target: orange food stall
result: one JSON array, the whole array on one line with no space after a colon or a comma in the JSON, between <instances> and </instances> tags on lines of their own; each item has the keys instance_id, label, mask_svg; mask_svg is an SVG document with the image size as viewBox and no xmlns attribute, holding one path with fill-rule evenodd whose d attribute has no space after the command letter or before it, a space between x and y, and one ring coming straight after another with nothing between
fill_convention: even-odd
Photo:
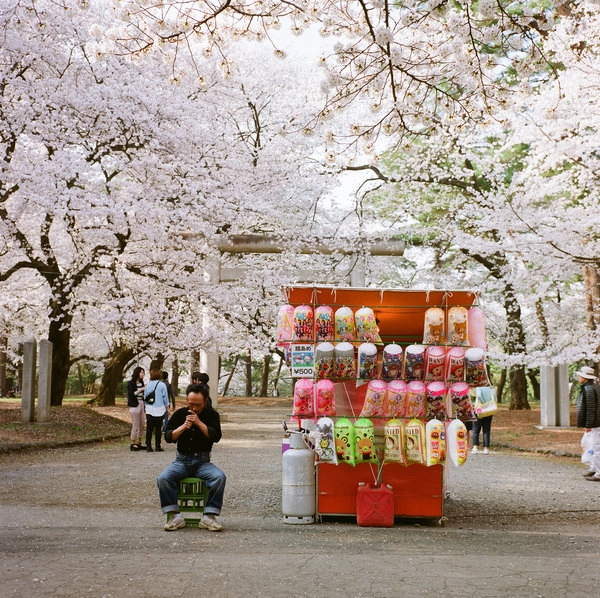
<instances>
[{"instance_id":1,"label":"orange food stall","mask_svg":"<svg viewBox=\"0 0 600 598\"><path fill-rule=\"evenodd\" d=\"M316 462L316 519L328 516L355 516L357 507L357 490L360 484L380 483L393 489L394 517L419 518L442 518L445 492L445 465L385 463L380 467L377 463L337 464ZM314 286L292 286L283 288L284 301L293 307L310 306L315 309L319 306L330 306L335 310L341 307L349 307L354 313L367 305L373 310L379 331L378 350L391 343L403 346L418 343L423 345L425 313L429 308L438 307L446 312L455 305L469 309L478 297L474 292L462 290L411 290ZM364 403L367 384L362 380L335 381L335 419L343 417L354 419L358 418ZM374 418L376 445L382 452L384 418Z\"/></svg>"}]
</instances>

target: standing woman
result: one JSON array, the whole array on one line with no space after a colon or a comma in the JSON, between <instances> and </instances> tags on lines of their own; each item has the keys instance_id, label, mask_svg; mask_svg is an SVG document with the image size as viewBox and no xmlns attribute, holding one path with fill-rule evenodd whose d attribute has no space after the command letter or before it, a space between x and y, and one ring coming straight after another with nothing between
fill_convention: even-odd
<instances>
[{"instance_id":1,"label":"standing woman","mask_svg":"<svg viewBox=\"0 0 600 598\"><path fill-rule=\"evenodd\" d=\"M163 451L161 444L162 430L165 414L168 416L169 400L168 390L166 385L162 380L162 372L159 361L152 361L150 367L150 381L147 385L144 392L144 398L146 414L146 451L151 452L155 451L159 452ZM154 399L150 404L148 401L149 393L154 393ZM152 439L153 431L155 438L155 449L152 448Z\"/></svg>"},{"instance_id":2,"label":"standing woman","mask_svg":"<svg viewBox=\"0 0 600 598\"><path fill-rule=\"evenodd\" d=\"M130 451L140 451L145 421L145 415L143 398L145 387L144 380L145 370L139 366L134 369L131 380L128 382L127 391L128 405L132 420L131 440Z\"/></svg>"}]
</instances>

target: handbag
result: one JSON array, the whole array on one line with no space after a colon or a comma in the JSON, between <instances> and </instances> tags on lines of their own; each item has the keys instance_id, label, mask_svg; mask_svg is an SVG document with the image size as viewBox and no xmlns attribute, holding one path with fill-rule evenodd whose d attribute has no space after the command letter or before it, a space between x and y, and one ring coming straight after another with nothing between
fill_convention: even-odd
<instances>
[{"instance_id":1,"label":"handbag","mask_svg":"<svg viewBox=\"0 0 600 598\"><path fill-rule=\"evenodd\" d=\"M160 382L161 381L158 381L153 390L150 392L144 397L144 401L146 404L153 405L155 401L156 396L155 392L157 387Z\"/></svg>"},{"instance_id":2,"label":"handbag","mask_svg":"<svg viewBox=\"0 0 600 598\"><path fill-rule=\"evenodd\" d=\"M494 415L497 411L496 394L494 388L484 387L482 388L477 388L476 401L475 400L474 410L478 419L480 419Z\"/></svg>"}]
</instances>

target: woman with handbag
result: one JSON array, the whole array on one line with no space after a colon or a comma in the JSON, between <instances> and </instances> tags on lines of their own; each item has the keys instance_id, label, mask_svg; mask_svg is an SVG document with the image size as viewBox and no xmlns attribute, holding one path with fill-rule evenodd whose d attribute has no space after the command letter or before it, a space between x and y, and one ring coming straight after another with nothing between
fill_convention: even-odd
<instances>
[{"instance_id":1,"label":"woman with handbag","mask_svg":"<svg viewBox=\"0 0 600 598\"><path fill-rule=\"evenodd\" d=\"M162 380L162 373L161 364L157 361L152 361L150 367L150 381L146 386L144 394L144 399L146 414L146 448L147 452L162 452L161 442L163 425L165 414L168 415L169 403L169 398L167 386ZM152 437L154 433L155 439L155 449L152 448Z\"/></svg>"},{"instance_id":2,"label":"woman with handbag","mask_svg":"<svg viewBox=\"0 0 600 598\"><path fill-rule=\"evenodd\" d=\"M473 446L472 453L479 453L479 443L480 433L483 432L483 454L489 454L490 441L491 437L491 427L493 416L497 409L496 396L495 388L490 387L478 387L476 390L476 396L475 411L477 418L473 423Z\"/></svg>"},{"instance_id":3,"label":"woman with handbag","mask_svg":"<svg viewBox=\"0 0 600 598\"><path fill-rule=\"evenodd\" d=\"M130 412L132 420L131 440L130 451L139 451L142 443L142 437L144 432L145 418L144 403L143 398L145 386L144 379L145 371L142 367L138 366L133 371L132 377L127 386L127 402Z\"/></svg>"}]
</instances>

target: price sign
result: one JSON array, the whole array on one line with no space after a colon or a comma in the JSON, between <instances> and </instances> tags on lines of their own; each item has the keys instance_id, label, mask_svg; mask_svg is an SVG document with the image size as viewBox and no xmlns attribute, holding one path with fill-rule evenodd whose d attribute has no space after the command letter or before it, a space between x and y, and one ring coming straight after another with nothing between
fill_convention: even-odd
<instances>
[{"instance_id":1,"label":"price sign","mask_svg":"<svg viewBox=\"0 0 600 598\"><path fill-rule=\"evenodd\" d=\"M314 355L314 344L293 344L291 348L291 369L292 377L305 378L313 378L315 370Z\"/></svg>"}]
</instances>

